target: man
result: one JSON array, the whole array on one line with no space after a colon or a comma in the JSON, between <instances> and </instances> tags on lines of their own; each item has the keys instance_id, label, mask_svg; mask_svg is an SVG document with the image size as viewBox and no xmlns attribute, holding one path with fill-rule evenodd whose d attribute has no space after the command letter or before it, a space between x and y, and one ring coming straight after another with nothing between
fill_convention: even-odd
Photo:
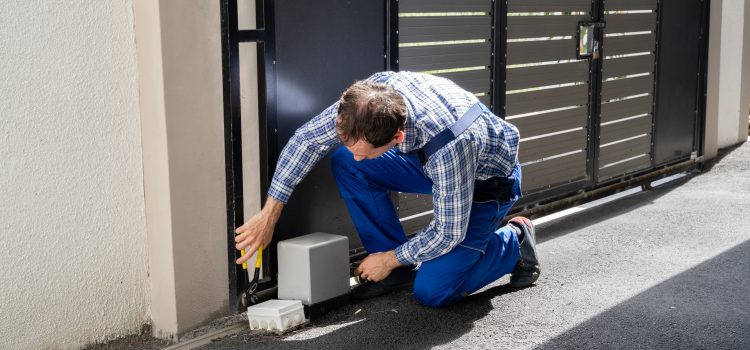
<instances>
[{"instance_id":1,"label":"man","mask_svg":"<svg viewBox=\"0 0 750 350\"><path fill-rule=\"evenodd\" d=\"M236 230L236 248L248 252L236 262L246 261L259 245L267 246L282 210L294 188L320 159L337 145L344 144L333 153L332 165L337 184L362 241L369 254L354 271L366 282L353 291L354 297L365 298L413 285L413 293L425 305L438 307L450 305L508 273L512 273L511 286L523 288L535 282L540 273L535 247L534 228L528 219L517 217L504 227L497 229L504 216L520 195L521 172L517 159L519 135L515 127L494 115L471 94L446 79L425 74L406 72L382 72L349 86L338 101L298 129L281 153L263 210ZM389 196L391 190L413 193L432 193L434 206L432 223L408 241Z\"/></svg>"}]
</instances>

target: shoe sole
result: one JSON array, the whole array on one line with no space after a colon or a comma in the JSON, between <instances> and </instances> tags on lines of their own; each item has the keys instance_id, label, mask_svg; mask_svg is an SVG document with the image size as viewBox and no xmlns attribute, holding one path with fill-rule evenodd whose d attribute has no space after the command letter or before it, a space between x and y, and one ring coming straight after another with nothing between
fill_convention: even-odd
<instances>
[{"instance_id":1,"label":"shoe sole","mask_svg":"<svg viewBox=\"0 0 750 350\"><path fill-rule=\"evenodd\" d=\"M536 282L540 275L540 272L535 272L531 274L531 279L530 281L520 282L510 282L509 285L514 288L522 288L527 287L532 285Z\"/></svg>"}]
</instances>

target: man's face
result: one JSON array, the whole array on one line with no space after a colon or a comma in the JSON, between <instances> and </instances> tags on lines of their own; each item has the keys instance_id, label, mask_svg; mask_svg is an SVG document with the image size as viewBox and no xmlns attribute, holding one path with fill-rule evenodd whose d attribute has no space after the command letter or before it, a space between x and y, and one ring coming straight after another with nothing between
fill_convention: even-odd
<instances>
[{"instance_id":1,"label":"man's face","mask_svg":"<svg viewBox=\"0 0 750 350\"><path fill-rule=\"evenodd\" d=\"M389 150L394 146L393 142L377 148L368 142L363 140L360 140L353 144L345 145L349 151L351 151L353 155L355 161L359 161L367 159L372 159L376 158L385 153Z\"/></svg>"},{"instance_id":2,"label":"man's face","mask_svg":"<svg viewBox=\"0 0 750 350\"><path fill-rule=\"evenodd\" d=\"M349 144L345 144L345 146L353 155L354 161L359 161L367 159L373 159L382 155L400 143L404 141L404 135L402 131L399 131L389 143L380 147L375 147L370 143L364 140L360 140L354 143Z\"/></svg>"}]
</instances>

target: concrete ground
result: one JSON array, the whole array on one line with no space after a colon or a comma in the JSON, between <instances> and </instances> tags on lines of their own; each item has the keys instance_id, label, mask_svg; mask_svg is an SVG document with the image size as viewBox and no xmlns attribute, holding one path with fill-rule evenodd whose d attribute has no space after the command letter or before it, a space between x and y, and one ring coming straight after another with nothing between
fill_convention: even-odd
<instances>
[{"instance_id":1,"label":"concrete ground","mask_svg":"<svg viewBox=\"0 0 750 350\"><path fill-rule=\"evenodd\" d=\"M507 276L456 305L445 309L432 309L422 306L406 291L341 308L305 328L283 336L246 331L202 347L206 349L410 349L436 348L455 349L475 348L552 349L567 348L750 349L750 187L750 142L731 150L709 170L697 176L690 176L555 220L537 225L543 273L535 286L520 290L507 288Z\"/></svg>"}]
</instances>

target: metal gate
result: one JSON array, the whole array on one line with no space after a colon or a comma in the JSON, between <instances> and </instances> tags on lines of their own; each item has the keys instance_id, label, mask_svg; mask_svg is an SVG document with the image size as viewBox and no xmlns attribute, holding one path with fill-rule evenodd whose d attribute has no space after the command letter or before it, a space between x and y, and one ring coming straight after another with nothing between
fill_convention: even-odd
<instances>
[{"instance_id":1,"label":"metal gate","mask_svg":"<svg viewBox=\"0 0 750 350\"><path fill-rule=\"evenodd\" d=\"M581 0L551 1L541 0L461 1L400 0L399 5L399 69L426 72L447 77L475 94L498 114L518 127L522 136L519 157L524 173L523 190L525 197L513 210L520 211L546 201L631 178L664 164L688 159L699 146L695 131L698 119L701 96L698 85L704 59L705 4L701 1L614 0L600 1ZM661 91L675 88L688 91L687 102L695 108L667 115L678 106L656 105L658 60L662 50L657 40L661 27L659 17L668 20L669 65L682 64L680 77L670 76ZM430 220L431 202L422 195L399 194L399 209L408 230L416 231ZM668 132L678 124L681 130L672 130L672 137L680 140L682 146L660 144L653 135ZM677 24L690 24L686 42L675 46ZM594 46L591 57L581 57L581 43L589 38ZM656 107L661 107L660 120L654 118ZM693 11L678 13L681 5ZM675 14L664 13L665 8Z\"/></svg>"},{"instance_id":2,"label":"metal gate","mask_svg":"<svg viewBox=\"0 0 750 350\"><path fill-rule=\"evenodd\" d=\"M257 41L262 96L260 121L262 193L268 188L278 154L295 129L330 104L353 81L383 70L411 70L447 77L474 94L500 116L519 127L522 136L519 158L524 169L523 198L512 211L519 212L578 194L596 192L617 184L631 186L644 176L668 173L674 164L684 164L699 154L705 85L707 1L697 0L398 0L355 2L340 0L303 1L283 0L257 0L259 30L240 30L237 25L237 0L222 0L224 59L229 261L233 261L233 228L242 223L241 141L238 44ZM288 204L275 237L281 240L319 230L350 236L352 255L361 252L361 245L334 183L326 158L297 189ZM417 231L431 219L431 197L402 193L392 195L407 232ZM236 306L236 291L247 282L244 273L230 265L231 303ZM270 264L268 286L274 285L275 265Z\"/></svg>"}]
</instances>

